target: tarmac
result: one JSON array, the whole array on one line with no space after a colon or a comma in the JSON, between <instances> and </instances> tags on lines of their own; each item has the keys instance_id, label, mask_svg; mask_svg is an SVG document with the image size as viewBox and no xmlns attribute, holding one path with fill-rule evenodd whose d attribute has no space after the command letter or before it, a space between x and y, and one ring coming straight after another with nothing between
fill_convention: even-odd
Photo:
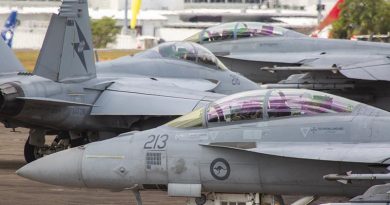
<instances>
[{"instance_id":1,"label":"tarmac","mask_svg":"<svg viewBox=\"0 0 390 205\"><path fill-rule=\"evenodd\" d=\"M131 191L113 192L107 190L68 188L48 185L28 180L16 175L14 172L25 164L23 153L24 145L28 135L28 130L19 128L14 133L0 125L0 205L82 205L112 205L127 204L136 205L135 200ZM166 192L156 191L145 191L141 193L144 205L186 205L186 198L178 198L168 197ZM314 204L325 202L338 202L348 200L344 198L322 198ZM287 205L298 197L284 197Z\"/></svg>"}]
</instances>

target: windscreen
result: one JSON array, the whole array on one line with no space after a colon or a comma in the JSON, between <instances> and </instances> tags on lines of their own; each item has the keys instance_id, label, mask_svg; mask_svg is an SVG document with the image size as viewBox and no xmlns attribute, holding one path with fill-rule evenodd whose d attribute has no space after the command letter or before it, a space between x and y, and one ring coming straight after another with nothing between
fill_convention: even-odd
<instances>
[{"instance_id":1,"label":"windscreen","mask_svg":"<svg viewBox=\"0 0 390 205\"><path fill-rule=\"evenodd\" d=\"M160 45L152 49L147 50L134 56L134 57L139 58L164 58L180 60L195 63L209 68L221 70L227 70L226 66L220 61L218 59L214 54L204 47L198 44L189 42L167 42Z\"/></svg>"},{"instance_id":2,"label":"windscreen","mask_svg":"<svg viewBox=\"0 0 390 205\"><path fill-rule=\"evenodd\" d=\"M166 124L168 126L176 128L187 128L202 127L203 123L203 118L204 108L200 108L190 113L176 119Z\"/></svg>"}]
</instances>

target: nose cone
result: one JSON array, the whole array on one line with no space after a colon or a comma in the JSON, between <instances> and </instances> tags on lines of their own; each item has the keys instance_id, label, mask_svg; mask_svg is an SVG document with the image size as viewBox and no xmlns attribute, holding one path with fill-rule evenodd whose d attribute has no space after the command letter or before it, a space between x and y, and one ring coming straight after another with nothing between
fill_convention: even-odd
<instances>
[{"instance_id":1,"label":"nose cone","mask_svg":"<svg viewBox=\"0 0 390 205\"><path fill-rule=\"evenodd\" d=\"M32 180L44 183L63 186L80 187L85 187L82 177L82 161L84 152L84 148L73 148L53 154L47 156L32 162L24 166L15 172L18 174L18 175Z\"/></svg>"}]
</instances>

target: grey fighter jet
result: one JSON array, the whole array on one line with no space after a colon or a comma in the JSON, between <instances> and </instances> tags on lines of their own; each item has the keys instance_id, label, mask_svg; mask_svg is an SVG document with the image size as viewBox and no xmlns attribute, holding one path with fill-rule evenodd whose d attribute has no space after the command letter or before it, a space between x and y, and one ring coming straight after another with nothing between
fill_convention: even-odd
<instances>
[{"instance_id":1,"label":"grey fighter jet","mask_svg":"<svg viewBox=\"0 0 390 205\"><path fill-rule=\"evenodd\" d=\"M4 43L0 41L0 121L8 128L26 127L30 129L29 139L25 146L25 157L28 162L41 156L66 148L70 142L73 147L84 142L85 138L91 141L109 138L121 133L133 130L142 130L155 127L184 114L211 101L224 96L216 93L228 93L256 89L257 85L241 76L226 69L210 52L199 46L189 43L168 43L139 55L156 54L169 53L168 59L161 58L144 60L156 63L155 73L150 63L148 73L129 68L118 60L100 66L101 71L96 72L93 54L92 39L89 21L87 1L64 0L58 14L53 15L36 67L33 74L23 72L23 67ZM50 146L45 146L45 136L50 134L58 135ZM144 63L138 62L127 66L139 66ZM173 69L163 71L169 64Z\"/></svg>"},{"instance_id":2,"label":"grey fighter jet","mask_svg":"<svg viewBox=\"0 0 390 205\"><path fill-rule=\"evenodd\" d=\"M336 39L326 39L312 38L303 34L294 31L279 27L256 22L232 22L218 25L204 30L187 39L187 40L199 43L203 45L215 54L228 66L258 82L267 83L276 83L286 78L292 73L296 73L300 71L338 71L347 78L354 78L366 80L389 80L388 75L383 76L387 71L390 65L390 44L371 42L355 41ZM279 72L276 74L269 73L270 71Z\"/></svg>"},{"instance_id":3,"label":"grey fighter jet","mask_svg":"<svg viewBox=\"0 0 390 205\"><path fill-rule=\"evenodd\" d=\"M108 140L93 143L47 156L23 167L16 172L21 176L44 183L65 186L121 190L130 189L135 191L139 200L139 190L158 189L166 190L169 196L177 196L194 198L192 204L214 204L213 200L220 200L219 193L251 194L252 198L243 197L259 205L260 194L295 194L317 196L355 196L362 193L373 184L380 184L389 179L389 134L390 112L344 98L322 92L299 89L264 90L250 91L225 97L157 128L141 132L130 132Z\"/></svg>"},{"instance_id":4,"label":"grey fighter jet","mask_svg":"<svg viewBox=\"0 0 390 205\"><path fill-rule=\"evenodd\" d=\"M369 188L364 194L357 196L353 198L348 202L342 203L333 203L321 204L324 205L388 205L390 202L389 194L390 192L390 184L384 184L380 185L376 185Z\"/></svg>"},{"instance_id":5,"label":"grey fighter jet","mask_svg":"<svg viewBox=\"0 0 390 205\"><path fill-rule=\"evenodd\" d=\"M198 42L213 52L229 68L246 76L254 81L266 84L266 88L305 88L328 92L350 98L379 107L390 111L390 105L387 103L390 93L384 91L390 84L390 44L383 43L330 39L324 39L312 38L297 32L279 27L255 22L234 22L224 24L206 29L188 39L190 41Z\"/></svg>"},{"instance_id":6,"label":"grey fighter jet","mask_svg":"<svg viewBox=\"0 0 390 205\"><path fill-rule=\"evenodd\" d=\"M135 75L153 77L176 78L186 79L197 78L209 81L210 91L223 94L230 94L247 90L260 89L259 85L256 84L240 74L230 71L222 62L218 60L216 56L199 44L187 42L167 42L156 47L137 54L132 57L128 56L110 61L97 63L97 75L122 77L124 76ZM192 89L200 89L194 86L191 86Z\"/></svg>"}]
</instances>

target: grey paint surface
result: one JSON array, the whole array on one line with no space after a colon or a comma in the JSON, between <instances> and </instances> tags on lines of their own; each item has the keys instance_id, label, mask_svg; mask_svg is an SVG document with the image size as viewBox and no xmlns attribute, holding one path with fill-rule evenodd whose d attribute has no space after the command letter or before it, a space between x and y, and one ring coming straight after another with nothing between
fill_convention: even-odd
<instances>
[{"instance_id":1,"label":"grey paint surface","mask_svg":"<svg viewBox=\"0 0 390 205\"><path fill-rule=\"evenodd\" d=\"M171 186L173 190L167 190L170 196L183 196L194 197L193 193L245 193L290 194L325 196L346 196L351 197L359 195L374 184L382 184L386 180L355 180L345 184L335 181L324 180L325 175L351 172L355 174L379 174L388 173L387 167L389 163L387 130L390 114L386 111L352 101L346 101L352 108L336 113L321 113L306 115L270 117L273 111L268 107L269 112L256 120L246 120L213 122L210 108L206 107L203 114L198 114L203 126L171 127L182 119L187 121L195 116L194 112L166 125L148 131L127 133L105 141L97 142L51 155L33 162L18 170L18 174L27 178L45 183L66 186L120 190L129 188L144 190L157 185L163 189ZM233 108L243 96L262 96L266 93L296 92L300 97L314 91L298 90L258 91L243 93L227 97L208 106L220 105L224 102L231 102L225 106ZM338 106L344 99L318 92L315 96L327 96L333 99L333 106ZM178 183L183 190L174 191ZM202 190L193 190L196 186L200 184ZM271 102L270 97L265 97L265 101ZM285 112L283 108L279 107L280 112ZM267 108L263 107L262 111L266 112ZM241 107L243 111L248 108Z\"/></svg>"},{"instance_id":2,"label":"grey paint surface","mask_svg":"<svg viewBox=\"0 0 390 205\"><path fill-rule=\"evenodd\" d=\"M194 48L199 54L193 61L182 59L177 57L152 59L145 57L128 57L104 63L94 64L92 38L89 22L87 1L75 1L67 0L62 3L58 14L54 14L47 33L43 47L33 74L24 73L20 72L20 64L9 49L0 41L2 57L11 56L5 61L0 61L0 67L2 74L0 78L1 103L0 110L0 120L8 128L24 127L32 129L25 150L30 150L28 144L43 149L46 134L66 135L72 140L87 138L91 141L107 138L127 131L153 128L209 102L229 94L245 90L259 89L257 85L244 77L227 69L205 48L186 42L187 47ZM207 54L213 61L206 65L200 64L202 52ZM176 49L176 54L183 50L177 43L161 44ZM152 62L147 65L143 62ZM56 150L53 146L49 149Z\"/></svg>"},{"instance_id":3,"label":"grey paint surface","mask_svg":"<svg viewBox=\"0 0 390 205\"><path fill-rule=\"evenodd\" d=\"M386 88L390 86L389 80L390 60L390 45L386 43L369 42L334 39L326 39L312 38L288 29L255 22L235 22L223 24L206 29L188 40L199 42L215 54L231 69L242 74L252 80L265 84L269 88L305 88L323 91L354 99L389 111L388 97L390 96Z\"/></svg>"}]
</instances>

